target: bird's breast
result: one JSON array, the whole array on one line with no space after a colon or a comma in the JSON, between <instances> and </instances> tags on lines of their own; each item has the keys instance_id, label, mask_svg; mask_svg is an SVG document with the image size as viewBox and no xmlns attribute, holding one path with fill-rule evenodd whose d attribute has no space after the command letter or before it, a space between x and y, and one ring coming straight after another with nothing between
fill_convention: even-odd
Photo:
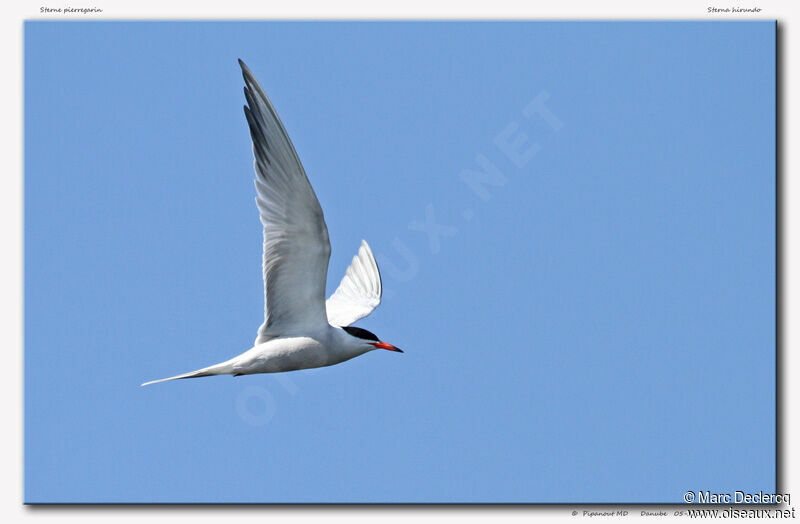
<instances>
[{"instance_id":1,"label":"bird's breast","mask_svg":"<svg viewBox=\"0 0 800 524\"><path fill-rule=\"evenodd\" d=\"M236 367L238 372L245 374L279 372L313 368L331 365L342 361L337 352L331 350L330 345L318 339L310 337L280 337L258 345L242 355L241 359Z\"/></svg>"}]
</instances>

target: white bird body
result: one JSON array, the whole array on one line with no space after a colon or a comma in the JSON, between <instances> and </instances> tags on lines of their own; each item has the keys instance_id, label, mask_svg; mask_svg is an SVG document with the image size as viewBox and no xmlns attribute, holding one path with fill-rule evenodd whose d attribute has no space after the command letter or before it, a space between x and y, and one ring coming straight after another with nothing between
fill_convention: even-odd
<instances>
[{"instance_id":1,"label":"white bird body","mask_svg":"<svg viewBox=\"0 0 800 524\"><path fill-rule=\"evenodd\" d=\"M313 368L337 364L378 348L401 352L398 348L379 340L373 333L349 325L368 315L379 305L382 292L379 270L368 244L364 240L335 293L325 302L324 295L330 251L328 233L321 208L293 146L271 103L247 67L240 61L245 81L246 115L253 143L255 173L256 201L263 227L263 269L265 300L265 317L252 348L227 361L195 371L142 384L146 385L170 380L229 374L234 376L261 373L271 373Z\"/></svg>"},{"instance_id":2,"label":"white bird body","mask_svg":"<svg viewBox=\"0 0 800 524\"><path fill-rule=\"evenodd\" d=\"M228 374L236 376L252 374L281 372L322 367L337 364L361 355L376 348L366 345L352 343L352 338L343 329L330 326L317 333L294 336L290 335L278 337L257 345L230 360L189 373L145 383L145 385L176 379Z\"/></svg>"},{"instance_id":3,"label":"white bird body","mask_svg":"<svg viewBox=\"0 0 800 524\"><path fill-rule=\"evenodd\" d=\"M316 334L279 337L255 346L241 355L233 359L232 366L233 374L246 374L280 372L321 367L336 364L353 358L375 348L351 343L352 337L346 334L342 329L331 326Z\"/></svg>"}]
</instances>

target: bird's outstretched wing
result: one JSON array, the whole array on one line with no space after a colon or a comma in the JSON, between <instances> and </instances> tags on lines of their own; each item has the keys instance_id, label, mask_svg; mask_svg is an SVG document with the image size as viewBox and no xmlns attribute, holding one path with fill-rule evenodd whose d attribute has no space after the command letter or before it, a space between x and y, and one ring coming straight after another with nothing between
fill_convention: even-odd
<instances>
[{"instance_id":1,"label":"bird's outstretched wing","mask_svg":"<svg viewBox=\"0 0 800 524\"><path fill-rule=\"evenodd\" d=\"M259 329L255 344L259 344L279 335L306 332L310 329L326 325L325 288L330 251L329 237L321 207L292 144L273 106L246 65L239 60L246 86L244 90L247 104L244 108L253 144L255 175L256 201L263 227L263 274L265 294L265 320Z\"/></svg>"},{"instance_id":2,"label":"bird's outstretched wing","mask_svg":"<svg viewBox=\"0 0 800 524\"><path fill-rule=\"evenodd\" d=\"M375 259L367 242L363 240L358 253L353 259L337 289L326 302L328 322L336 327L347 326L368 315L380 304L382 289L380 274Z\"/></svg>"}]
</instances>

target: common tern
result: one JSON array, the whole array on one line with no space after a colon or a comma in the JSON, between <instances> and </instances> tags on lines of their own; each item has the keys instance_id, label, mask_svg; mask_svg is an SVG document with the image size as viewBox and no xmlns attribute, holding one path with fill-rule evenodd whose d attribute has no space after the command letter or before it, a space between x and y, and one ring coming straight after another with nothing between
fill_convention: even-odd
<instances>
[{"instance_id":1,"label":"common tern","mask_svg":"<svg viewBox=\"0 0 800 524\"><path fill-rule=\"evenodd\" d=\"M364 240L335 292L325 301L325 288L331 248L322 209L291 141L272 104L247 66L239 59L245 84L244 92L247 103L244 110L253 143L256 201L263 229L263 273L265 300L265 315L252 348L229 360L198 370L142 384L146 385L170 380L222 375L241 375L281 372L335 365L376 349L403 352L399 348L382 341L370 331L350 325L372 312L381 302L382 287L379 269L369 245Z\"/></svg>"}]
</instances>

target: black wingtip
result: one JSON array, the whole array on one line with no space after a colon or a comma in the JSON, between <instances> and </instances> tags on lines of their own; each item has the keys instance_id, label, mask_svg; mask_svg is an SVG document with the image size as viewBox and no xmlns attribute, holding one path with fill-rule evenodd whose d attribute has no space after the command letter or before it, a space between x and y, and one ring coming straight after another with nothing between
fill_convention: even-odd
<instances>
[{"instance_id":1,"label":"black wingtip","mask_svg":"<svg viewBox=\"0 0 800 524\"><path fill-rule=\"evenodd\" d=\"M246 81L248 81L253 78L253 75L248 66L240 59L238 59L238 62L242 71L243 77L244 77Z\"/></svg>"},{"instance_id":2,"label":"black wingtip","mask_svg":"<svg viewBox=\"0 0 800 524\"><path fill-rule=\"evenodd\" d=\"M242 70L242 74L246 82L248 81L248 77L252 77L252 74L248 67L241 59L237 59L241 69Z\"/></svg>"}]
</instances>

